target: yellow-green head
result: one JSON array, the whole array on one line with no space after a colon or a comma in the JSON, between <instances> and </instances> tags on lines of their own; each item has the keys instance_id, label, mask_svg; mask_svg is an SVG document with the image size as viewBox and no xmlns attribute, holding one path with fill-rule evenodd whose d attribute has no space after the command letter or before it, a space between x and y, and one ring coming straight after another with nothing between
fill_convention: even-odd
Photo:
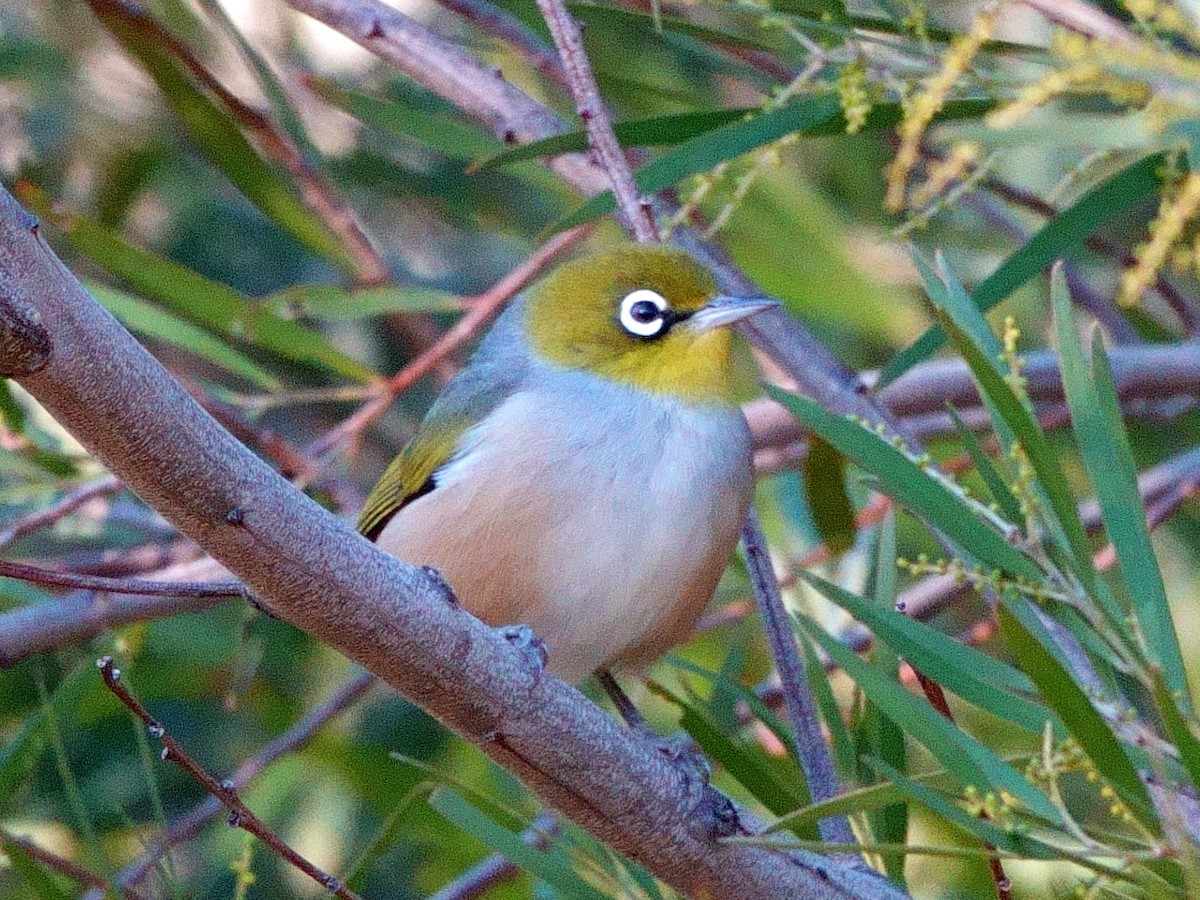
<instances>
[{"instance_id":1,"label":"yellow-green head","mask_svg":"<svg viewBox=\"0 0 1200 900\"><path fill-rule=\"evenodd\" d=\"M684 251L654 246L632 246L613 251L594 254L562 266L531 289L526 307L526 330L532 350L548 361L565 368L580 369L654 393L698 403L732 403L734 398L733 358L728 325L776 304L772 301L738 299L720 296L711 275Z\"/></svg>"}]
</instances>

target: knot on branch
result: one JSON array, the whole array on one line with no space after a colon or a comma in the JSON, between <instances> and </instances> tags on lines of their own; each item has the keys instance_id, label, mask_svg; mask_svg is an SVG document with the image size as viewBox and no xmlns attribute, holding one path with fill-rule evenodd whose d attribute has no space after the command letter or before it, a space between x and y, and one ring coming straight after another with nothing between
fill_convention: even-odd
<instances>
[{"instance_id":1,"label":"knot on branch","mask_svg":"<svg viewBox=\"0 0 1200 900\"><path fill-rule=\"evenodd\" d=\"M52 341L37 309L10 285L5 288L0 287L0 377L21 377L31 375L39 371L49 363L52 350Z\"/></svg>"}]
</instances>

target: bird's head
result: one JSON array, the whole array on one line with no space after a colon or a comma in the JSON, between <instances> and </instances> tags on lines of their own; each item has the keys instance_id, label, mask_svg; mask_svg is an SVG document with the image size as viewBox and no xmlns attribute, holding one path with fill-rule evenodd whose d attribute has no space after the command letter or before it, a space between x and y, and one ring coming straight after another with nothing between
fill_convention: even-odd
<instances>
[{"instance_id":1,"label":"bird's head","mask_svg":"<svg viewBox=\"0 0 1200 900\"><path fill-rule=\"evenodd\" d=\"M729 325L778 304L774 300L733 298L720 295L710 274L684 251L656 246L629 246L613 251L597 253L563 265L531 289L525 311L525 328L533 353L560 367L585 371L653 393L697 403L733 403L734 383Z\"/></svg>"}]
</instances>

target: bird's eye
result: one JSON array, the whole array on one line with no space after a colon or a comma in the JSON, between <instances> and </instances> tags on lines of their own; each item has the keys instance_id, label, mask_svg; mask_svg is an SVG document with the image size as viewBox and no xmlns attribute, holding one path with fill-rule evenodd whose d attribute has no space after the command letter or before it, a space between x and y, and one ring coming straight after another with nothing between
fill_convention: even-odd
<instances>
[{"instance_id":1,"label":"bird's eye","mask_svg":"<svg viewBox=\"0 0 1200 900\"><path fill-rule=\"evenodd\" d=\"M622 327L630 334L639 337L653 337L659 335L667 325L669 306L666 300L657 292L647 289L638 289L626 295L621 302L619 312L619 320Z\"/></svg>"}]
</instances>

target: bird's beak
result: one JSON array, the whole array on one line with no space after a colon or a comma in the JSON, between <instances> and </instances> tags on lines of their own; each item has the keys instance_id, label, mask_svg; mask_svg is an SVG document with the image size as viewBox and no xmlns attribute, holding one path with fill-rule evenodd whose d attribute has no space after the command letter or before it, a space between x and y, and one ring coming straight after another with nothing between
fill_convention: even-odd
<instances>
[{"instance_id":1,"label":"bird's beak","mask_svg":"<svg viewBox=\"0 0 1200 900\"><path fill-rule=\"evenodd\" d=\"M698 310L688 318L687 325L697 332L706 332L716 328L729 325L766 310L781 307L778 301L765 298L743 298L724 296L719 296Z\"/></svg>"}]
</instances>

